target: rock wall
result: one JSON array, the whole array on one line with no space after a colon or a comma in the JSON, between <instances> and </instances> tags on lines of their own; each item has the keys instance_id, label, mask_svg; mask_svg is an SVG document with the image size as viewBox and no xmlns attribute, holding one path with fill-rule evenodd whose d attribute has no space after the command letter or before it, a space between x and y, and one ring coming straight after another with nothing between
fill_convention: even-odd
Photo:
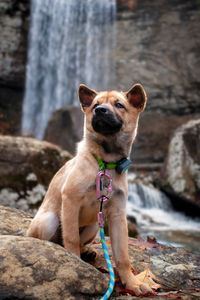
<instances>
[{"instance_id":1,"label":"rock wall","mask_svg":"<svg viewBox=\"0 0 200 300\"><path fill-rule=\"evenodd\" d=\"M1 29L0 36L0 134L7 134L5 133L14 134L19 133L21 120L21 111L24 88L25 76L25 70L27 50L27 40L29 24L29 7L30 5L29 0L1 0L0 5L0 25Z\"/></svg>"},{"instance_id":2,"label":"rock wall","mask_svg":"<svg viewBox=\"0 0 200 300\"><path fill-rule=\"evenodd\" d=\"M118 13L117 43L118 45L116 50L117 60L117 88L122 90L127 89L135 82L141 82L146 89L149 96L149 100L147 110L154 112L155 111L170 114L182 115L196 112L200 112L200 62L199 58L200 46L200 33L199 29L200 19L199 17L200 9L196 0L176 1L172 0L152 1L147 0L139 1L134 1L135 5L132 9L120 10ZM121 1L125 3L132 1Z\"/></svg>"}]
</instances>

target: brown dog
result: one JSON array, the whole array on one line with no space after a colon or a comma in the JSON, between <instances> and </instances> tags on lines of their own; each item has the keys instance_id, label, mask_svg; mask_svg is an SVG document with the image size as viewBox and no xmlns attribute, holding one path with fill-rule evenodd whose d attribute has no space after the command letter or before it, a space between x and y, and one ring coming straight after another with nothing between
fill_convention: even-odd
<instances>
[{"instance_id":1,"label":"brown dog","mask_svg":"<svg viewBox=\"0 0 200 300\"><path fill-rule=\"evenodd\" d=\"M105 162L116 162L128 157L130 153L131 147L136 135L139 115L144 110L146 103L146 95L144 89L140 84L136 84L127 93L114 91L97 92L83 85L79 86L79 98L84 114L85 112L84 136L83 140L79 143L76 156L65 164L56 174L52 180L43 202L38 212L32 222L28 231L28 236L46 240L54 240L55 235L61 221L63 243L65 248L78 256L85 251L85 245L91 242L98 232L97 217L99 210L99 202L96 195L96 179L99 167L94 155ZM112 174L113 180L113 191L110 199L106 201L103 207L103 211L107 218L115 263L122 282L126 288L132 290L138 295L152 291L148 285L137 280L131 271L128 253L128 238L126 216L126 201L128 194L128 189L126 171L121 175L114 169L108 171Z\"/></svg>"}]
</instances>

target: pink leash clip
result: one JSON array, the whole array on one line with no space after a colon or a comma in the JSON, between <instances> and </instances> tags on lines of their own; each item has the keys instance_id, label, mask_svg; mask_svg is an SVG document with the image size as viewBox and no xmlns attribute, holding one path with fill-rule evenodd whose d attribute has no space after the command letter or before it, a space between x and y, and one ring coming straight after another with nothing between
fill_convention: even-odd
<instances>
[{"instance_id":1,"label":"pink leash clip","mask_svg":"<svg viewBox=\"0 0 200 300\"><path fill-rule=\"evenodd\" d=\"M99 200L101 199L103 201L107 201L105 200L109 199L108 194L110 194L112 191L112 175L106 171L99 171L97 175L96 185L97 199ZM103 176L103 175L109 178L110 182L107 188L107 195L101 195L100 186L101 176Z\"/></svg>"}]
</instances>

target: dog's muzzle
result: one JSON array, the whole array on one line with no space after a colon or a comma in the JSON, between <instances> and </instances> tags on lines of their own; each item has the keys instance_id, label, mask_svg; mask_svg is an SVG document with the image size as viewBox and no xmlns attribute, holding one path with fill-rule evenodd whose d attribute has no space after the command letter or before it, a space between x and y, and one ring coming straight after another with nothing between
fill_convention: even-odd
<instances>
[{"instance_id":1,"label":"dog's muzzle","mask_svg":"<svg viewBox=\"0 0 200 300\"><path fill-rule=\"evenodd\" d=\"M123 122L119 116L113 112L107 107L104 105L98 105L94 110L93 114L92 123L93 129L97 132L102 134L103 135L110 135L116 133L121 129Z\"/></svg>"}]
</instances>

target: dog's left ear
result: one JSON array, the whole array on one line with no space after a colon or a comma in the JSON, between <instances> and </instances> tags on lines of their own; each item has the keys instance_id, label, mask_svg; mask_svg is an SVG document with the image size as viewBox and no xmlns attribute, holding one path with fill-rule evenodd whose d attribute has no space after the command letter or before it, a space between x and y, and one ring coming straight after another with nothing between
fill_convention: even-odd
<instances>
[{"instance_id":1,"label":"dog's left ear","mask_svg":"<svg viewBox=\"0 0 200 300\"><path fill-rule=\"evenodd\" d=\"M125 93L128 100L131 105L135 107L138 111L142 112L144 109L146 105L147 99L146 93L145 93L144 89L141 84L135 84L129 91Z\"/></svg>"},{"instance_id":2,"label":"dog's left ear","mask_svg":"<svg viewBox=\"0 0 200 300\"><path fill-rule=\"evenodd\" d=\"M79 97L79 100L81 104L83 111L85 111L85 109L91 105L93 101L97 94L97 92L96 91L89 88L86 85L82 84L79 87L78 93Z\"/></svg>"}]
</instances>

